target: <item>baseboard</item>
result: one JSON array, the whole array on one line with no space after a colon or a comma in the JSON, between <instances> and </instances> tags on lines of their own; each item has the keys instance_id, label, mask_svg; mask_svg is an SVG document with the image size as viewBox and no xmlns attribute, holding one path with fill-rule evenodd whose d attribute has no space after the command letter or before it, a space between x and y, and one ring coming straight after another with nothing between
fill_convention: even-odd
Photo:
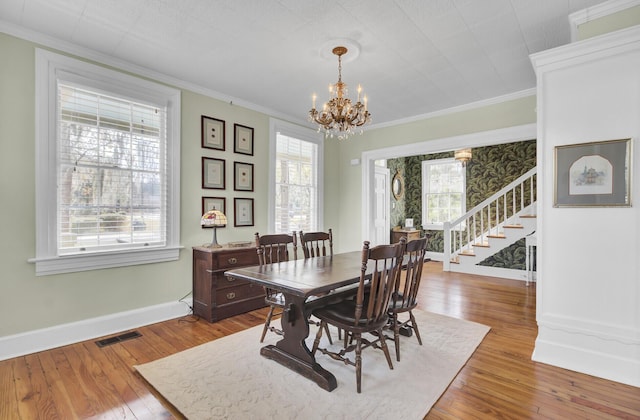
<instances>
[{"instance_id":1,"label":"baseboard","mask_svg":"<svg viewBox=\"0 0 640 420\"><path fill-rule=\"evenodd\" d=\"M113 334L130 329L187 315L190 313L191 302L185 300L177 302L170 302L129 311L112 314L80 321L3 337L0 338L0 360L4 360L41 351Z\"/></svg>"},{"instance_id":2,"label":"baseboard","mask_svg":"<svg viewBox=\"0 0 640 420\"><path fill-rule=\"evenodd\" d=\"M640 387L640 361L637 357L640 352L640 343L630 337L627 342L622 342L617 339L593 333L586 334L575 331L567 331L550 328L539 325L539 332L532 358L535 361L633 386Z\"/></svg>"},{"instance_id":3,"label":"baseboard","mask_svg":"<svg viewBox=\"0 0 640 420\"><path fill-rule=\"evenodd\" d=\"M523 270L511 269L496 267L475 265L471 266L465 266L462 264L451 264L450 271L478 275L503 278L514 280L527 281L527 272Z\"/></svg>"}]
</instances>

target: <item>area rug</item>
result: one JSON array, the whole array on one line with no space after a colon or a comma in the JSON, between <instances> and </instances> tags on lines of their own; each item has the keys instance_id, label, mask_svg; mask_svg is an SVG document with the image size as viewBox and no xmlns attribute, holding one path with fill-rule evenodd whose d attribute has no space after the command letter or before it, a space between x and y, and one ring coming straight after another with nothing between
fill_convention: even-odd
<instances>
[{"instance_id":1,"label":"area rug","mask_svg":"<svg viewBox=\"0 0 640 420\"><path fill-rule=\"evenodd\" d=\"M269 332L263 344L259 343L261 325L134 368L168 401L190 420L219 419L386 419L422 419L446 389L489 331L488 326L423 311L415 310L415 314L424 344L419 346L416 337L401 337L401 362L395 361L395 349L392 341L388 341L395 369L389 370L382 351L371 348L363 350L362 394L356 393L355 368L318 353L315 360L336 376L338 387L331 392L323 390L314 383L274 361L263 357L258 353L263 345L275 343L279 337ZM338 331L334 331L334 346Z\"/></svg>"}]
</instances>

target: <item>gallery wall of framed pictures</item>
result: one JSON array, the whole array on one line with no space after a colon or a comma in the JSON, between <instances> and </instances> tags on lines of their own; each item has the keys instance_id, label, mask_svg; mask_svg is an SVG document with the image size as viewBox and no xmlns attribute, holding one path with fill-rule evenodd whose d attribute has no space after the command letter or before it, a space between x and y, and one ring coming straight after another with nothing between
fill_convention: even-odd
<instances>
[{"instance_id":1,"label":"gallery wall of framed pictures","mask_svg":"<svg viewBox=\"0 0 640 420\"><path fill-rule=\"evenodd\" d=\"M212 116L201 115L201 146L203 150L203 155L201 159L201 186L203 190L216 190L215 196L203 191L201 206L202 214L213 208L220 210L226 215L229 222L233 217L233 227L240 227L254 226L254 176L254 164L251 160L254 155L254 128L240 123L233 122L233 157L227 165L231 151L226 149L226 121ZM227 198L232 199L225 194L227 190L227 171L233 171L229 174L233 180L233 208L227 208L226 204Z\"/></svg>"}]
</instances>

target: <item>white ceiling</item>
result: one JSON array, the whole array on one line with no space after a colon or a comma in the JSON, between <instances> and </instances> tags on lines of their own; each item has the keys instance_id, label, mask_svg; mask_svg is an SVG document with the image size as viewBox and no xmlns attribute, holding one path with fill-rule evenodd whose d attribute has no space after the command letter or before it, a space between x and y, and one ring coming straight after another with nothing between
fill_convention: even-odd
<instances>
[{"instance_id":1,"label":"white ceiling","mask_svg":"<svg viewBox=\"0 0 640 420\"><path fill-rule=\"evenodd\" d=\"M326 51L339 44L334 39L346 39L360 47L359 54L343 56L343 79L351 88L351 97L360 83L367 94L374 124L387 123L533 88L536 80L528 55L571 42L568 14L601 3L606 0L219 0L1 0L0 5L0 25L27 29L187 82L184 86L198 86L224 100L263 110L294 121L305 121L313 93L317 93L319 103L328 99L327 85L337 81L337 58Z\"/></svg>"}]
</instances>

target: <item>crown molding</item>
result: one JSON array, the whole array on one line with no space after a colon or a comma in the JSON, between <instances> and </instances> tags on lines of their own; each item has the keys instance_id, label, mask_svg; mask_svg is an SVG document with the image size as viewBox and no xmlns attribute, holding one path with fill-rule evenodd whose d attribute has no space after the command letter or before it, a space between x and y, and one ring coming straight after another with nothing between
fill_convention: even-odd
<instances>
[{"instance_id":1,"label":"crown molding","mask_svg":"<svg viewBox=\"0 0 640 420\"><path fill-rule=\"evenodd\" d=\"M432 112L418 115L401 119L383 123L373 124L367 128L367 131L371 130L399 125L452 114L503 103L522 98L533 96L536 94L536 87L496 97L478 101L458 106Z\"/></svg>"},{"instance_id":2,"label":"crown molding","mask_svg":"<svg viewBox=\"0 0 640 420\"><path fill-rule=\"evenodd\" d=\"M102 65L109 66L115 69L151 79L180 89L186 90L228 103L231 106L238 106L295 123L308 126L308 121L300 119L295 119L290 116L270 108L259 105L210 89L162 73L143 66L136 65L109 55L43 34L0 19L0 32L34 43L38 45L64 53Z\"/></svg>"},{"instance_id":3,"label":"crown molding","mask_svg":"<svg viewBox=\"0 0 640 420\"><path fill-rule=\"evenodd\" d=\"M569 15L569 19L571 34L571 42L577 41L578 37L578 27L583 24L614 14L632 7L640 5L640 0L612 0L575 12Z\"/></svg>"}]
</instances>

